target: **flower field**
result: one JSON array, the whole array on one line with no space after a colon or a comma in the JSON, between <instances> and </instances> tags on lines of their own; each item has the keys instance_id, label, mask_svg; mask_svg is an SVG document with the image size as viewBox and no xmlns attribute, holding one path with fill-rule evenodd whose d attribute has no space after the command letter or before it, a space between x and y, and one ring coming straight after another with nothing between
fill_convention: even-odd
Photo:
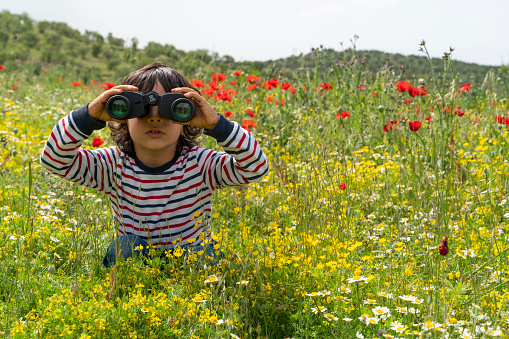
<instances>
[{"instance_id":1,"label":"flower field","mask_svg":"<svg viewBox=\"0 0 509 339\"><path fill-rule=\"evenodd\" d=\"M270 174L253 185L215 191L211 225L225 259L213 267L181 266L178 250L170 258L152 257L147 264L129 260L118 264L114 285L100 262L114 234L108 197L64 180L42 170L38 157L55 123L72 110L81 107L115 84L98 81L84 83L50 67L37 76L0 67L0 336L10 338L486 338L509 337L509 270L507 265L509 246L509 119L507 93L496 73L488 73L483 84L470 84L453 75L451 61L446 58L444 72L425 79L411 78L388 64L375 74L364 70L363 61L353 56L342 61L329 61L329 72L321 78L312 70L305 70L289 80L282 73L258 74L233 69L213 74L186 75L217 110L253 133L271 162ZM91 149L113 145L108 128L96 132L83 146ZM204 137L202 146L217 148L213 139Z\"/></svg>"}]
</instances>

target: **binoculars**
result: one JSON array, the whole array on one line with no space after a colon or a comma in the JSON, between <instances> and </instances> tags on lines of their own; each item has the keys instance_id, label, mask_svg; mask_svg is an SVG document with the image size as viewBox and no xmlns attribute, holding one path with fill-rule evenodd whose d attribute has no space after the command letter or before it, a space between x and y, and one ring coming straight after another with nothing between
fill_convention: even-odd
<instances>
[{"instance_id":1,"label":"binoculars","mask_svg":"<svg viewBox=\"0 0 509 339\"><path fill-rule=\"evenodd\" d=\"M196 108L194 102L180 93L167 93L160 95L155 92L150 92L146 94L138 91L125 91L120 94L115 95L109 99L106 104L106 108L107 112L113 119L124 120L145 116L149 112L150 106L159 106L159 114L163 117L170 120L183 123L192 120L196 112Z\"/></svg>"}]
</instances>

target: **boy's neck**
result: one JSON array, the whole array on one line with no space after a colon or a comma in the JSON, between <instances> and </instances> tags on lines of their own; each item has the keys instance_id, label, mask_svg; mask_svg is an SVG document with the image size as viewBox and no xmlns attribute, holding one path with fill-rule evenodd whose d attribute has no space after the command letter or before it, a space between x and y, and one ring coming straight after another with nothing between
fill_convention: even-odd
<instances>
[{"instance_id":1,"label":"boy's neck","mask_svg":"<svg viewBox=\"0 0 509 339\"><path fill-rule=\"evenodd\" d=\"M149 152L145 151L143 152L136 152L136 156L141 163L148 167L155 168L159 167L173 160L176 153L176 149L169 152L163 153L157 151L153 152Z\"/></svg>"}]
</instances>

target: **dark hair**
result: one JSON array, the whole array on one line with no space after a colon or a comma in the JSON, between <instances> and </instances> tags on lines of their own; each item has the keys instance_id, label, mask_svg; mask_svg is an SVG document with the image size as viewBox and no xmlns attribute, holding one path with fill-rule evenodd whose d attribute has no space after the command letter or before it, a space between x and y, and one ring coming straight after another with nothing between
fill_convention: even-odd
<instances>
[{"instance_id":1,"label":"dark hair","mask_svg":"<svg viewBox=\"0 0 509 339\"><path fill-rule=\"evenodd\" d=\"M138 90L144 93L150 92L158 81L161 84L166 92L170 92L173 88L182 87L188 87L194 89L199 93L184 77L175 70L161 63L152 63L132 73L125 78L122 84L127 85L132 85L138 87ZM107 124L111 131L111 135L120 150L132 157L136 156L133 143L127 127L127 123L121 123L111 122ZM203 129L193 126L183 125L183 134L180 135L177 144L177 152L180 153L184 146L192 147L199 144L197 140Z\"/></svg>"}]
</instances>

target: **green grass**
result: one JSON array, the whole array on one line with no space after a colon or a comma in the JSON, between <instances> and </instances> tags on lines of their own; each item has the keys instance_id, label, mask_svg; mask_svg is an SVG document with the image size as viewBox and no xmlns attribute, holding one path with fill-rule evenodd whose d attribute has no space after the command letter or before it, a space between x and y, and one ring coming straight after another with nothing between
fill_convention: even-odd
<instances>
[{"instance_id":1,"label":"green grass","mask_svg":"<svg viewBox=\"0 0 509 339\"><path fill-rule=\"evenodd\" d=\"M508 337L508 180L509 170L507 125L497 122L495 116L507 116L507 93L497 80L462 93L452 77L426 79L428 95L411 98L408 93L395 91L399 76L386 67L376 74L364 71L361 61L328 64L327 78L302 73L291 84L294 94L280 86L289 80L280 75L278 88L246 90L248 72L236 77L233 69L227 70L225 85L238 91L232 102L209 99L218 112L232 111L231 119L241 123L248 118L257 124L251 129L270 160L271 172L260 182L244 187L215 191L212 227L226 258L219 266L200 269L179 266L177 257L163 265L155 258L147 267L136 261L118 264L115 287L110 293L109 271L102 268L101 259L114 234L108 200L104 195L70 183L42 170L37 159L56 120L94 99L101 91L98 84L84 83L90 90L69 85L75 79L55 67L37 76L5 70L0 73L1 110L0 115L1 150L0 155L0 336L11 338L139 338L152 337L177 338L350 338L362 335L367 338L448 338ZM449 241L449 254L441 256L437 247L445 235ZM420 130L410 131L408 121L422 121ZM94 133L112 145L107 129ZM204 139L203 146L217 148L213 140ZM274 76L259 73L261 84ZM351 115L342 119L337 116L346 111ZM250 117L245 110L253 110L256 118ZM211 73L200 78L209 83ZM90 139L82 147L92 148ZM448 60L445 69L451 74Z\"/></svg>"}]
</instances>

